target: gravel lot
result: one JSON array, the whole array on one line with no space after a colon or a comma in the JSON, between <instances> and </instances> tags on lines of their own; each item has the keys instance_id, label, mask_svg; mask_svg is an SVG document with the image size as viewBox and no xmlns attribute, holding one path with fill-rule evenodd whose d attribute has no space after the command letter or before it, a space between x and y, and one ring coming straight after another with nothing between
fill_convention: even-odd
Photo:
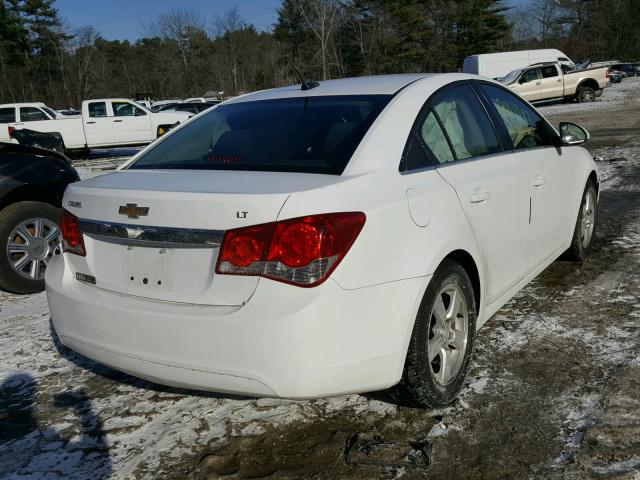
<instances>
[{"instance_id":1,"label":"gravel lot","mask_svg":"<svg viewBox=\"0 0 640 480\"><path fill-rule=\"evenodd\" d=\"M382 393L299 402L271 399L251 399L177 390L148 383L91 362L61 347L51 332L45 294L21 296L0 293L0 478L152 478L156 479L247 478L422 478L437 479L516 478L565 479L604 478L640 479L640 135L640 78L633 78L606 90L601 101L591 104L557 104L539 108L557 124L561 119L579 122L593 133L588 147L596 157L602 182L599 230L594 253L583 265L558 260L493 317L478 335L475 359L465 392L452 406L441 410L421 410L398 407ZM133 151L106 151L75 161L83 177L96 175L124 161Z\"/></svg>"}]
</instances>

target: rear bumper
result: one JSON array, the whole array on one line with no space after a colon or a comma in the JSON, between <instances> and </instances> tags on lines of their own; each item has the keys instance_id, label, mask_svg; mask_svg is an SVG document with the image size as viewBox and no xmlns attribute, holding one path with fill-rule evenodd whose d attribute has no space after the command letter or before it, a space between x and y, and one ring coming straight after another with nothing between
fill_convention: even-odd
<instances>
[{"instance_id":1,"label":"rear bumper","mask_svg":"<svg viewBox=\"0 0 640 480\"><path fill-rule=\"evenodd\" d=\"M428 278L411 279L354 290L345 290L330 280L314 289L303 289L263 279L250 301L242 307L223 307L170 303L115 293L77 281L65 265L65 257L54 258L47 268L46 287L53 325L63 344L98 362L142 378L172 386L248 395L309 398L382 389L393 385L400 379L409 338L416 312Z\"/></svg>"}]
</instances>

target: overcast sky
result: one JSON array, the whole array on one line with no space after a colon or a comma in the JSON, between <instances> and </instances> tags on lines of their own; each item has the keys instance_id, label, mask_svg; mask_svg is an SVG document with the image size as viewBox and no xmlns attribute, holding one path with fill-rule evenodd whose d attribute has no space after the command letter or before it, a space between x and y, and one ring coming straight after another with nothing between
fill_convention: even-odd
<instances>
[{"instance_id":1,"label":"overcast sky","mask_svg":"<svg viewBox=\"0 0 640 480\"><path fill-rule=\"evenodd\" d=\"M55 4L61 15L72 28L90 25L96 28L105 39L122 39L135 40L145 34L145 26L161 12L177 8L190 9L200 12L207 23L216 15L237 6L247 22L254 24L259 30L269 30L277 18L277 8L282 4L281 0L181 0L177 2L172 0L57 0ZM506 5L521 5L530 0L505 0Z\"/></svg>"}]
</instances>

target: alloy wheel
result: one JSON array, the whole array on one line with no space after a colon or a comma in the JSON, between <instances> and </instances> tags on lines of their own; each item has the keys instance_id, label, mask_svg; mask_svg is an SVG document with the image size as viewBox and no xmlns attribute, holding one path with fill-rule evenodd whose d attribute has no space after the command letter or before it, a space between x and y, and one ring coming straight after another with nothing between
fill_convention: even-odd
<instances>
[{"instance_id":1,"label":"alloy wheel","mask_svg":"<svg viewBox=\"0 0 640 480\"><path fill-rule=\"evenodd\" d=\"M454 379L461 369L468 341L468 311L466 299L460 287L453 282L444 286L436 297L430 317L427 351L430 371L433 378L438 384L446 385Z\"/></svg>"},{"instance_id":2,"label":"alloy wheel","mask_svg":"<svg viewBox=\"0 0 640 480\"><path fill-rule=\"evenodd\" d=\"M15 272L25 278L32 280L42 280L47 265L52 256L59 251L60 239L60 229L53 221L43 218L31 218L20 223L13 229L8 239L7 252L9 263Z\"/></svg>"},{"instance_id":3,"label":"alloy wheel","mask_svg":"<svg viewBox=\"0 0 640 480\"><path fill-rule=\"evenodd\" d=\"M589 90L585 90L582 94L582 102L591 102L595 100L595 93Z\"/></svg>"},{"instance_id":4,"label":"alloy wheel","mask_svg":"<svg viewBox=\"0 0 640 480\"><path fill-rule=\"evenodd\" d=\"M595 202L594 193L591 191L587 191L583 199L581 207L582 211L581 222L581 235L580 239L582 244L582 247L586 249L590 244L593 234L595 223Z\"/></svg>"}]
</instances>

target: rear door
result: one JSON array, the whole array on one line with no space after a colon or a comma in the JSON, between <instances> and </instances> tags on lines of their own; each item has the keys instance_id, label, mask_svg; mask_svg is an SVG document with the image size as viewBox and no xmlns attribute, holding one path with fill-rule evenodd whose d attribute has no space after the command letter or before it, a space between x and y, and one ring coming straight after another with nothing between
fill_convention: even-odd
<instances>
[{"instance_id":1,"label":"rear door","mask_svg":"<svg viewBox=\"0 0 640 480\"><path fill-rule=\"evenodd\" d=\"M504 152L496 132L489 117L469 84L451 87L440 92L430 101L436 118L445 131L454 159L438 166L437 171L455 190L471 225L485 263L487 301L491 303L523 277L525 248L528 226L529 199L527 173L509 152Z\"/></svg>"},{"instance_id":2,"label":"rear door","mask_svg":"<svg viewBox=\"0 0 640 480\"><path fill-rule=\"evenodd\" d=\"M87 110L83 112L83 118L84 128L87 144L89 146L113 145L114 141L113 129L112 124L113 120L110 108L106 101L91 101L87 103Z\"/></svg>"},{"instance_id":3,"label":"rear door","mask_svg":"<svg viewBox=\"0 0 640 480\"><path fill-rule=\"evenodd\" d=\"M514 160L518 161L527 172L529 183L527 187L530 204L528 235L525 262L526 271L531 271L541 264L563 247L570 235L574 225L572 218L574 192L571 155L570 149L560 149L553 146L550 128L544 119L532 108L512 93L494 85L483 84L479 87L487 101L487 106L493 113L499 126L504 128L508 136L507 142L511 144Z\"/></svg>"},{"instance_id":4,"label":"rear door","mask_svg":"<svg viewBox=\"0 0 640 480\"><path fill-rule=\"evenodd\" d=\"M16 107L4 107L0 109L0 141L9 141L10 139L8 129L10 127L15 127L17 119L16 116Z\"/></svg>"},{"instance_id":5,"label":"rear door","mask_svg":"<svg viewBox=\"0 0 640 480\"><path fill-rule=\"evenodd\" d=\"M154 139L151 130L151 124L150 117L146 111L131 102L125 101L110 101L114 116L113 121L114 144L126 144L150 142Z\"/></svg>"},{"instance_id":6,"label":"rear door","mask_svg":"<svg viewBox=\"0 0 640 480\"><path fill-rule=\"evenodd\" d=\"M542 91L542 98L546 99L562 97L564 91L563 80L558 67L555 65L548 65L540 68L542 77L541 83Z\"/></svg>"}]
</instances>

